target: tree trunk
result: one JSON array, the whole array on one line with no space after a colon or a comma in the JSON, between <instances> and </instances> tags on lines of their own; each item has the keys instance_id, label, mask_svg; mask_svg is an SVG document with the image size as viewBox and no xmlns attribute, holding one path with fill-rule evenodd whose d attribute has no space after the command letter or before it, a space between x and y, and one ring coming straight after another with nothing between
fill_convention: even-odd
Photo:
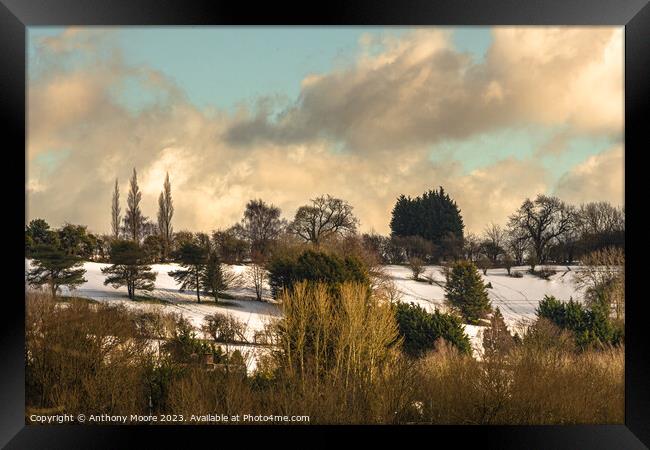
<instances>
[{"instance_id":1,"label":"tree trunk","mask_svg":"<svg viewBox=\"0 0 650 450\"><path fill-rule=\"evenodd\" d=\"M197 268L195 276L196 288L197 302L200 303L200 296L199 289L200 291L199 280L199 273Z\"/></svg>"}]
</instances>

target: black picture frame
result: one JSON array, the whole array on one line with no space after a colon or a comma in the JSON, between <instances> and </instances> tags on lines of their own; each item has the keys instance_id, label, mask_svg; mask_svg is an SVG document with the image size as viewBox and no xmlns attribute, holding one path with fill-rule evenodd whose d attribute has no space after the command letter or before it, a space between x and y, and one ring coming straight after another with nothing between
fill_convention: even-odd
<instances>
[{"instance_id":1,"label":"black picture frame","mask_svg":"<svg viewBox=\"0 0 650 450\"><path fill-rule=\"evenodd\" d=\"M642 209L636 207L637 193L642 199L642 158L648 142L645 128L650 94L650 7L647 0L541 0L524 2L520 0L443 0L327 2L300 5L198 0L0 0L0 109L4 140L3 153L8 174L3 179L5 196L13 202L3 221L12 244L10 256L5 258L10 287L5 293L1 326L0 413L0 444L9 448L126 448L138 446L153 447L152 439L180 445L201 445L202 439L225 439L224 434L259 438L278 432L295 435L308 433L313 443L314 433L331 440L332 427L166 427L62 425L58 426L26 426L24 422L24 301L23 243L17 236L24 230L25 208L26 72L26 27L38 25L320 25L625 25L625 196L627 229L626 266L626 298L625 417L625 425L561 426L519 426L353 427L374 440L382 440L399 433L398 439L424 439L432 445L446 438L460 446L470 440L484 448L571 448L635 449L650 446L650 350L643 332L647 325L645 300L641 291L644 248L636 238L642 229ZM335 431L350 431L351 427L335 427Z\"/></svg>"}]
</instances>

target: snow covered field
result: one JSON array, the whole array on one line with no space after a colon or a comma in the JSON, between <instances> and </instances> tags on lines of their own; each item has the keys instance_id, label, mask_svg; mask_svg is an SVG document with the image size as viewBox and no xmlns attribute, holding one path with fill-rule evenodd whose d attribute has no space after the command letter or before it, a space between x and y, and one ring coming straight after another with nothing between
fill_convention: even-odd
<instances>
[{"instance_id":1,"label":"snow covered field","mask_svg":"<svg viewBox=\"0 0 650 450\"><path fill-rule=\"evenodd\" d=\"M163 301L157 304L129 300L125 288L114 289L103 284L105 278L100 269L109 265L87 261L84 265L86 282L71 293L64 287L62 294L89 298L106 303L122 303L130 307L142 309L160 309L167 312L179 313L191 321L196 328L200 328L206 315L217 313L232 315L247 325L247 336L251 342L256 331L261 331L268 322L280 314L279 308L270 297L270 291L266 285L264 293L265 303L254 300L255 293L245 266L227 266L229 270L239 275L236 285L225 291L236 299L223 300L223 304L217 306L208 296L199 305L193 292L179 292L177 284L167 273L180 268L177 264L152 265L152 269L158 273L154 291L145 295ZM557 272L548 281L527 273L527 267L512 268L512 272L519 271L523 273L523 278L509 277L505 269L490 269L484 280L492 286L488 291L493 307L498 305L510 329L517 329L523 321L533 319L538 302L546 295L552 295L562 300L581 300L583 295L575 286L574 275L578 267L552 266ZM410 268L403 266L385 266L384 270L395 284L402 297L402 301L415 303L430 311L436 308L444 310L444 275L440 266L427 266L423 275L434 279L433 283L412 280ZM466 325L466 330L476 351L480 351L482 339L482 327ZM145 296L144 292L136 292L137 295ZM30 263L26 259L26 272Z\"/></svg>"}]
</instances>

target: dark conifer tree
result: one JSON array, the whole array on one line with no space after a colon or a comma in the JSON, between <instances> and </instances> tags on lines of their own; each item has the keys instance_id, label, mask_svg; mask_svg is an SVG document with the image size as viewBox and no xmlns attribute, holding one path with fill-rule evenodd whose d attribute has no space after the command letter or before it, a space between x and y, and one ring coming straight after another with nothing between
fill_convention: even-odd
<instances>
[{"instance_id":1,"label":"dark conifer tree","mask_svg":"<svg viewBox=\"0 0 650 450\"><path fill-rule=\"evenodd\" d=\"M40 287L44 285L48 285L52 296L55 297L58 290L61 286L66 286L71 290L87 281L83 276L86 271L82 266L82 260L74 255L67 254L61 249L53 245L42 244L33 249L32 269L28 272L27 281L31 286Z\"/></svg>"},{"instance_id":2,"label":"dark conifer tree","mask_svg":"<svg viewBox=\"0 0 650 450\"><path fill-rule=\"evenodd\" d=\"M476 267L472 262L466 261L455 262L447 275L445 290L446 301L455 309L459 311L468 323L473 324L478 324L479 320L487 315L490 311L491 307L486 288L480 275Z\"/></svg>"},{"instance_id":3,"label":"dark conifer tree","mask_svg":"<svg viewBox=\"0 0 650 450\"><path fill-rule=\"evenodd\" d=\"M184 269L182 270L172 271L168 274L173 277L177 283L181 284L180 291L191 290L195 290L197 299L200 304L201 276L204 271L208 261L208 253L204 247L192 242L187 242L177 252L176 259Z\"/></svg>"},{"instance_id":4,"label":"dark conifer tree","mask_svg":"<svg viewBox=\"0 0 650 450\"><path fill-rule=\"evenodd\" d=\"M151 271L151 267L145 263L145 255L142 249L136 242L129 240L116 240L111 244L110 255L111 266L101 269L102 273L107 275L103 285L110 285L115 289L126 285L129 299L134 299L136 290L141 290L150 291L154 289L154 283L157 273Z\"/></svg>"}]
</instances>

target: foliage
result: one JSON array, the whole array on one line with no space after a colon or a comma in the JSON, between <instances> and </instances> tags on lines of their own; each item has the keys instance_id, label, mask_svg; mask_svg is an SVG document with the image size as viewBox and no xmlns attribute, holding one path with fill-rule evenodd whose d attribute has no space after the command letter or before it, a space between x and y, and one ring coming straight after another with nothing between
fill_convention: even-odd
<instances>
[{"instance_id":1,"label":"foliage","mask_svg":"<svg viewBox=\"0 0 650 450\"><path fill-rule=\"evenodd\" d=\"M54 297L61 286L66 286L71 290L87 281L83 276L86 270L81 267L82 263L81 259L73 255L66 254L62 249L49 245L42 244L32 249L32 263L33 267L29 271L27 277L27 283L33 286L40 287L44 285L48 285L52 296Z\"/></svg>"},{"instance_id":2,"label":"foliage","mask_svg":"<svg viewBox=\"0 0 650 450\"><path fill-rule=\"evenodd\" d=\"M421 307L413 303L398 302L395 306L395 315L399 328L399 332L403 339L403 350L411 356L420 357L430 350L434 349L439 339L443 339L450 344L458 348L460 352L469 354L471 350L470 342L459 319L454 315L442 313L436 309L433 313L429 313Z\"/></svg>"},{"instance_id":3,"label":"foliage","mask_svg":"<svg viewBox=\"0 0 650 450\"><path fill-rule=\"evenodd\" d=\"M448 304L459 311L468 323L475 324L489 312L491 307L486 288L476 267L472 262L462 260L454 263L446 276L445 295Z\"/></svg>"},{"instance_id":4,"label":"foliage","mask_svg":"<svg viewBox=\"0 0 650 450\"><path fill-rule=\"evenodd\" d=\"M200 302L201 280L201 276L207 265L208 261L208 253L204 247L196 243L189 242L184 244L175 254L175 258L183 268L182 270L170 271L169 274L180 286L180 291L191 290L195 290L198 303Z\"/></svg>"},{"instance_id":5,"label":"foliage","mask_svg":"<svg viewBox=\"0 0 650 450\"><path fill-rule=\"evenodd\" d=\"M307 250L298 255L284 255L274 256L268 264L269 280L273 296L277 298L282 289L291 289L293 285L301 281L318 282L336 285L346 282L357 282L369 286L369 278L367 269L359 259L354 256L348 256L344 258L328 253L311 250Z\"/></svg>"},{"instance_id":6,"label":"foliage","mask_svg":"<svg viewBox=\"0 0 650 450\"><path fill-rule=\"evenodd\" d=\"M110 254L110 258L111 266L101 269L102 273L107 275L103 285L110 285L115 289L126 285L129 299L134 299L136 290L152 291L154 288L154 282L158 273L151 272L151 267L145 264L145 255L142 249L136 242L129 240L116 240L111 243Z\"/></svg>"},{"instance_id":7,"label":"foliage","mask_svg":"<svg viewBox=\"0 0 650 450\"><path fill-rule=\"evenodd\" d=\"M457 251L457 243L462 245L464 224L458 207L441 186L439 190L430 190L415 198L408 197L401 195L398 199L393 209L390 224L392 235L404 237L409 236L418 236L431 242L440 248L440 256L449 256Z\"/></svg>"},{"instance_id":8,"label":"foliage","mask_svg":"<svg viewBox=\"0 0 650 450\"><path fill-rule=\"evenodd\" d=\"M552 296L546 296L539 303L536 313L538 317L547 319L560 328L568 330L574 333L576 345L582 349L596 346L601 347L607 345L617 345L623 342L623 329L615 326L609 321L605 312L598 308L588 310L579 303L572 300L562 302Z\"/></svg>"}]
</instances>

